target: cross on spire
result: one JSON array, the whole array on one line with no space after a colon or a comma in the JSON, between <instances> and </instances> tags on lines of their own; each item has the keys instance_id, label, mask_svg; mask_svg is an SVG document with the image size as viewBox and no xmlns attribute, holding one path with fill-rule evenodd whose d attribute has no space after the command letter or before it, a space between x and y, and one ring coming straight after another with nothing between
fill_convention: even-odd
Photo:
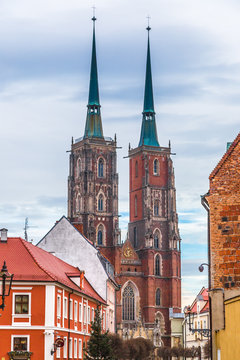
<instances>
[{"instance_id":1,"label":"cross on spire","mask_svg":"<svg viewBox=\"0 0 240 360\"><path fill-rule=\"evenodd\" d=\"M151 29L150 25L150 21L151 17L148 15L147 17L148 21L148 27L145 29L149 32Z\"/></svg>"},{"instance_id":2,"label":"cross on spire","mask_svg":"<svg viewBox=\"0 0 240 360\"><path fill-rule=\"evenodd\" d=\"M95 11L96 9L95 4L92 8L93 10L93 14L92 21L95 22L97 20L95 16Z\"/></svg>"}]
</instances>

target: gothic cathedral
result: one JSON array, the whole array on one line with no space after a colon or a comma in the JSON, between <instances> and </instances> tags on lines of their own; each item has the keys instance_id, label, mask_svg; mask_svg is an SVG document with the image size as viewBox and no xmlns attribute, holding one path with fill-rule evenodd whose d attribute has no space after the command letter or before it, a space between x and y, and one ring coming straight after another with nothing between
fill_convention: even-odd
<instances>
[{"instance_id":1,"label":"gothic cathedral","mask_svg":"<svg viewBox=\"0 0 240 360\"><path fill-rule=\"evenodd\" d=\"M171 331L169 317L170 307L176 313L181 312L181 272L180 237L178 229L178 218L176 210L176 194L170 144L167 148L160 146L158 140L154 107L149 37L150 27L146 28L148 32L147 57L144 100L140 140L137 148L129 148L130 184L130 200L128 238L125 242L121 243L118 221L118 182L116 148L116 136L112 139L103 135L100 106L96 55L95 28L96 18L93 16L93 38L89 95L84 136L72 143L70 158L70 169L68 183L68 217L75 226L100 249L101 253L109 259L114 267L116 280L121 289L117 292L116 327L117 332L125 338L141 336L151 339L156 346L170 346L170 337Z\"/></svg>"}]
</instances>

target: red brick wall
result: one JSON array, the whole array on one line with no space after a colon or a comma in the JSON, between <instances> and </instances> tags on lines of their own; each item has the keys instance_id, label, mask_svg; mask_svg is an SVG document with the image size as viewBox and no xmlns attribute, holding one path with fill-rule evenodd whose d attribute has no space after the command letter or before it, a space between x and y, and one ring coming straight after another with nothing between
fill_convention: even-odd
<instances>
[{"instance_id":1,"label":"red brick wall","mask_svg":"<svg viewBox=\"0 0 240 360\"><path fill-rule=\"evenodd\" d=\"M210 194L207 198L210 208L210 236L211 242L210 247L211 265L211 282L213 288L220 287L230 288L236 286L240 286L240 138L228 151L210 177Z\"/></svg>"}]
</instances>

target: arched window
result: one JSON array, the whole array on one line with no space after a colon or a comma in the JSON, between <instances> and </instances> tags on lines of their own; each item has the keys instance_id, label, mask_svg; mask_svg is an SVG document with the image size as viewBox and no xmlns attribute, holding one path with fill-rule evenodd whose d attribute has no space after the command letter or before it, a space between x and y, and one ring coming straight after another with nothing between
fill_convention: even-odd
<instances>
[{"instance_id":1,"label":"arched window","mask_svg":"<svg viewBox=\"0 0 240 360\"><path fill-rule=\"evenodd\" d=\"M104 195L100 194L98 200L98 211L103 211L103 196Z\"/></svg>"},{"instance_id":2,"label":"arched window","mask_svg":"<svg viewBox=\"0 0 240 360\"><path fill-rule=\"evenodd\" d=\"M155 303L156 301L156 306L160 306L161 303L160 294L161 296L160 291L159 287L156 291L156 299Z\"/></svg>"},{"instance_id":3,"label":"arched window","mask_svg":"<svg viewBox=\"0 0 240 360\"><path fill-rule=\"evenodd\" d=\"M78 162L77 170L78 172L78 177L80 177L81 171L81 160L79 157Z\"/></svg>"},{"instance_id":4,"label":"arched window","mask_svg":"<svg viewBox=\"0 0 240 360\"><path fill-rule=\"evenodd\" d=\"M155 159L153 163L153 174L155 175L159 175L159 163L158 159Z\"/></svg>"},{"instance_id":5,"label":"arched window","mask_svg":"<svg viewBox=\"0 0 240 360\"><path fill-rule=\"evenodd\" d=\"M154 215L157 216L159 215L159 200L154 200Z\"/></svg>"},{"instance_id":6,"label":"arched window","mask_svg":"<svg viewBox=\"0 0 240 360\"><path fill-rule=\"evenodd\" d=\"M135 164L135 177L138 177L138 161L136 161Z\"/></svg>"},{"instance_id":7,"label":"arched window","mask_svg":"<svg viewBox=\"0 0 240 360\"><path fill-rule=\"evenodd\" d=\"M157 248L158 250L159 246L159 236L158 232L155 232L154 237L154 248Z\"/></svg>"},{"instance_id":8,"label":"arched window","mask_svg":"<svg viewBox=\"0 0 240 360\"><path fill-rule=\"evenodd\" d=\"M133 232L134 244L134 248L138 247L137 246L137 229L138 228L134 227Z\"/></svg>"},{"instance_id":9,"label":"arched window","mask_svg":"<svg viewBox=\"0 0 240 360\"><path fill-rule=\"evenodd\" d=\"M137 216L137 195L135 195L134 201L134 205L135 217Z\"/></svg>"},{"instance_id":10,"label":"arched window","mask_svg":"<svg viewBox=\"0 0 240 360\"><path fill-rule=\"evenodd\" d=\"M132 285L127 285L123 292L122 301L122 316L123 320L130 320L130 321L135 319L135 298L133 288L130 286Z\"/></svg>"},{"instance_id":11,"label":"arched window","mask_svg":"<svg viewBox=\"0 0 240 360\"><path fill-rule=\"evenodd\" d=\"M104 162L102 158L100 158L98 162L98 177L103 177L104 175Z\"/></svg>"},{"instance_id":12,"label":"arched window","mask_svg":"<svg viewBox=\"0 0 240 360\"><path fill-rule=\"evenodd\" d=\"M155 274L156 276L160 276L160 266L161 264L160 259L160 255L156 255L155 260Z\"/></svg>"},{"instance_id":13,"label":"arched window","mask_svg":"<svg viewBox=\"0 0 240 360\"><path fill-rule=\"evenodd\" d=\"M99 245L103 245L103 234L104 230L103 225L99 225L97 233L97 244Z\"/></svg>"}]
</instances>

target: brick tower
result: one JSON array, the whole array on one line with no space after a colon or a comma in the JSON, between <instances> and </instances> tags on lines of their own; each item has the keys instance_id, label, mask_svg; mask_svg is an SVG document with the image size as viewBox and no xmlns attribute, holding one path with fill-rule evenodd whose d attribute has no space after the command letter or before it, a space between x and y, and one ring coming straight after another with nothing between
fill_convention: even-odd
<instances>
[{"instance_id":1,"label":"brick tower","mask_svg":"<svg viewBox=\"0 0 240 360\"><path fill-rule=\"evenodd\" d=\"M96 245L100 246L112 246L120 241L120 233L118 223L118 181L116 151L116 135L114 141L111 137L105 138L103 134L100 106L97 67L95 29L95 23L96 19L94 15L93 19L93 32L92 51L89 94L87 109L87 113L84 136L72 143L70 157L70 171L68 181L68 216L71 222L89 239Z\"/></svg>"},{"instance_id":2,"label":"brick tower","mask_svg":"<svg viewBox=\"0 0 240 360\"><path fill-rule=\"evenodd\" d=\"M147 58L144 101L141 133L138 147L134 149L129 148L130 168L130 208L129 241L132 253L136 253L141 264L141 270L135 269L136 273L131 275L133 271L129 267L133 291L135 285L138 289L140 299L139 308L145 328L153 331L153 340L157 346L164 344L170 346L170 335L169 308L173 308L173 312L181 312L181 307L180 238L178 228L178 218L176 210L176 194L174 182L174 173L170 147L163 147L159 145L155 119L151 67L149 35L150 28L148 26L148 35Z\"/></svg>"}]
</instances>

